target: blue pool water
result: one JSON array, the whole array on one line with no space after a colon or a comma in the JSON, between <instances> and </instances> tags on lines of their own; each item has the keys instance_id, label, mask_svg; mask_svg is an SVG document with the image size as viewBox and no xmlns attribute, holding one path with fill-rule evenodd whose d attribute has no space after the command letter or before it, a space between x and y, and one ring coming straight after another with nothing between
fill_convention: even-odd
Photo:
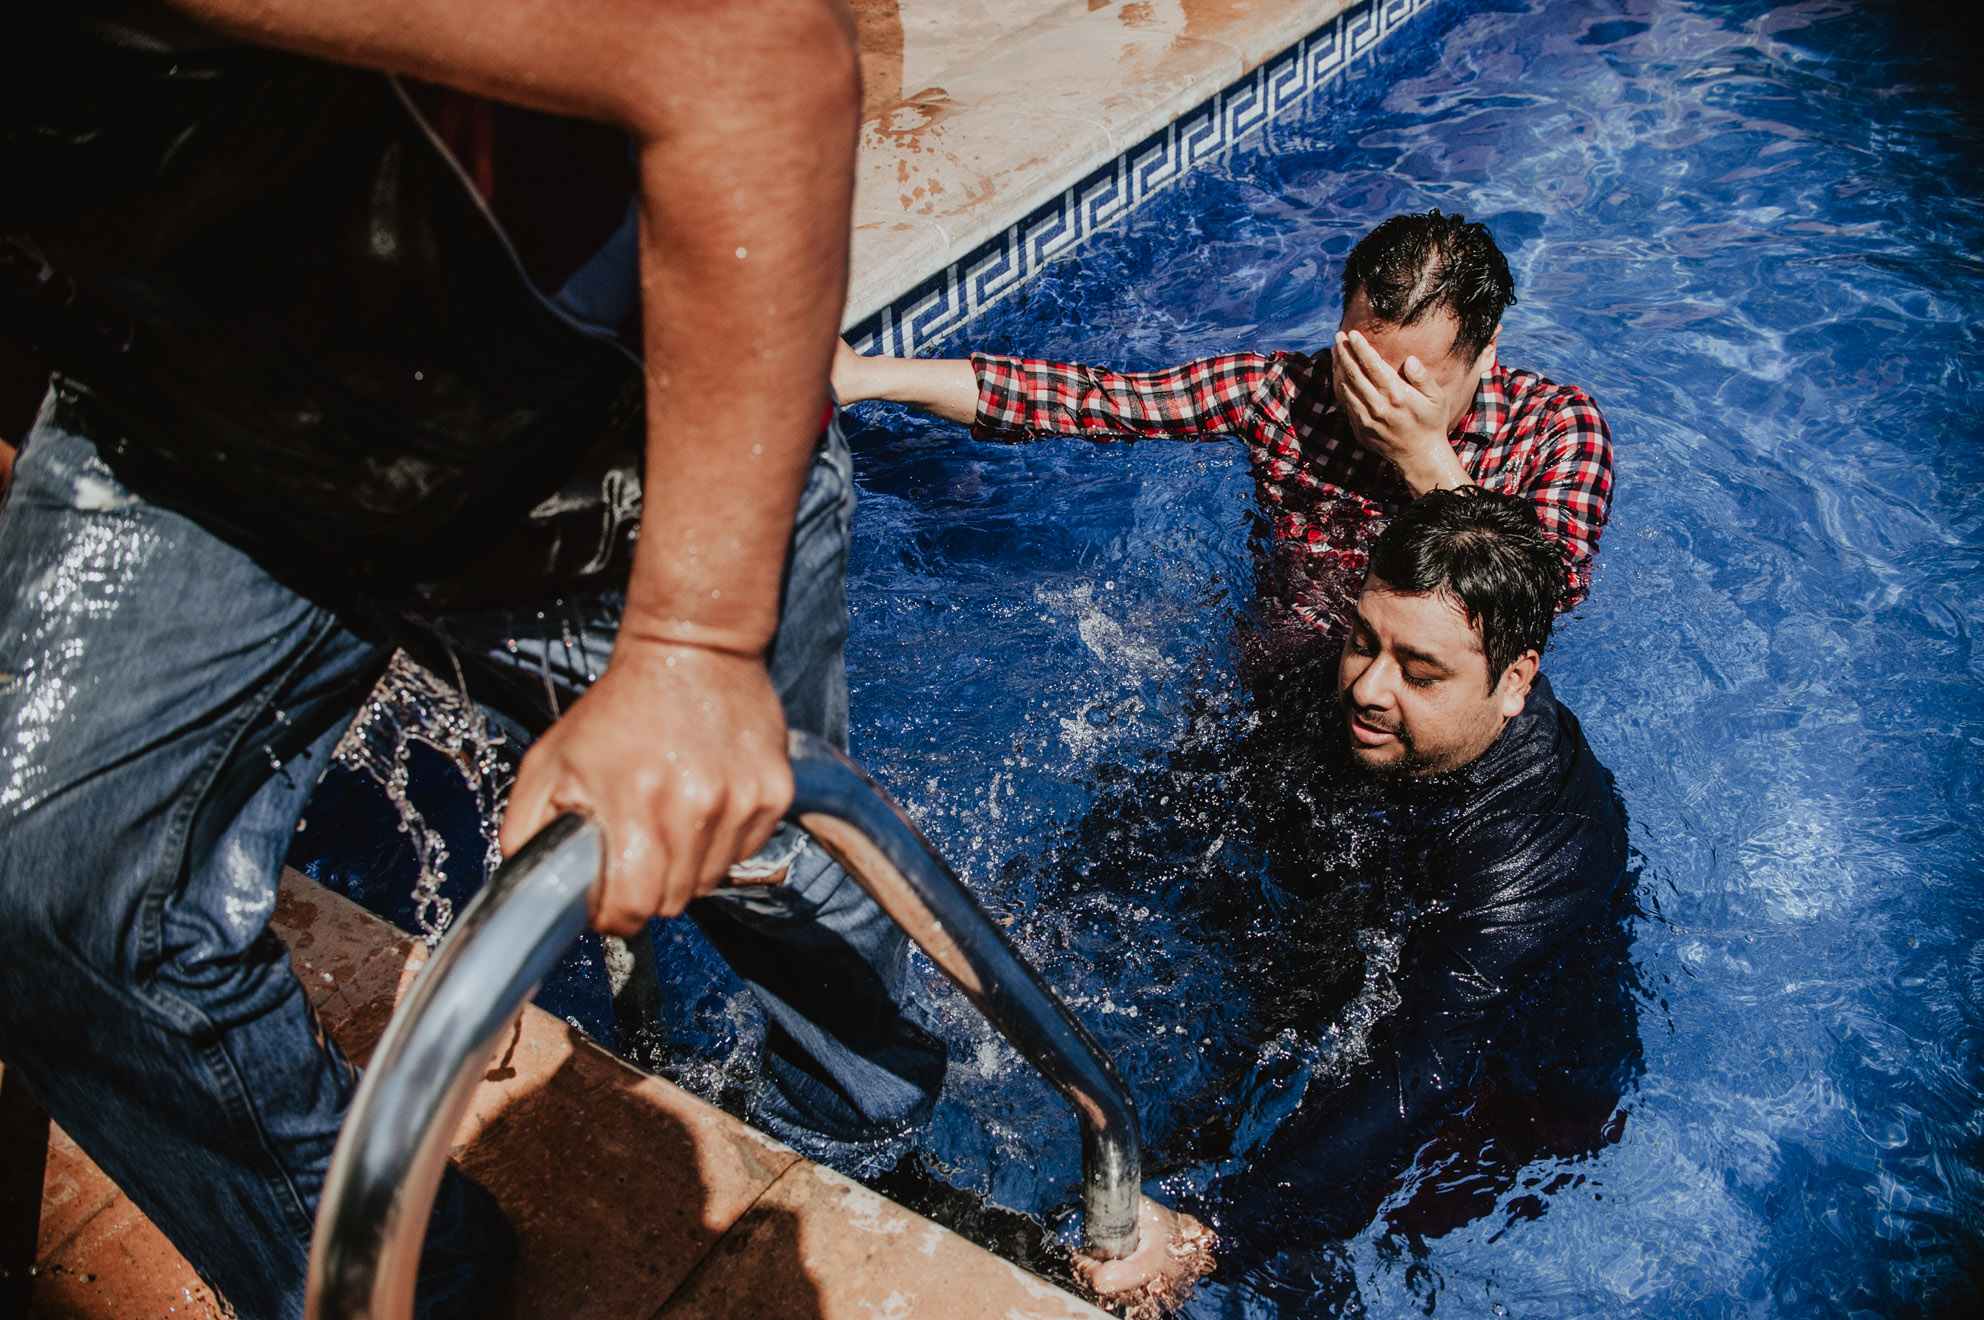
<instances>
[{"instance_id":1,"label":"blue pool water","mask_svg":"<svg viewBox=\"0 0 1984 1320\"><path fill-rule=\"evenodd\" d=\"M1589 388L1615 429L1619 488L1591 599L1564 623L1545 667L1616 778L1632 820L1639 909L1615 941L1626 965L1594 993L1626 1039L1590 1130L1530 1145L1462 1123L1421 1155L1417 1181L1334 1256L1213 1284L1191 1303L1191 1315L1937 1315L1975 1303L1984 1208L1984 931L1978 563L1984 508L1984 110L1962 6L1453 0L1421 18L1349 75L984 316L957 345L1150 368L1239 347L1315 349L1336 325L1339 260L1385 214L1436 206L1486 221L1511 256L1521 297L1503 332L1503 359ZM917 818L1121 1063L1143 1106L1160 1195L1196 1195L1274 1119L1288 1078L1331 1052L1321 1033L1285 1031L1287 997L1247 954L1300 914L1246 911L1262 862L1243 801L1216 804L1252 701L1235 649L1255 600L1253 487L1238 445L992 445L897 409L864 407L856 443L862 496L851 582L854 752ZM922 1164L949 1183L1059 1224L1074 1201L1080 1150L1067 1110L924 964L918 1003L952 1045L953 1065ZM685 925L660 930L676 1049L667 1070L717 1099L746 1080L756 1021L734 984ZM598 973L581 953L545 1000L604 1035Z\"/></svg>"},{"instance_id":2,"label":"blue pool water","mask_svg":"<svg viewBox=\"0 0 1984 1320\"><path fill-rule=\"evenodd\" d=\"M1984 1204L1979 1172L1984 956L1980 927L1979 551L1984 310L1984 129L1970 45L1950 7L1562 3L1455 5L1323 95L971 327L963 345L1149 368L1244 346L1313 348L1334 328L1339 259L1384 214L1436 206L1486 220L1512 256L1523 302L1508 315L1503 358L1590 388L1616 430L1619 490L1592 600L1565 623L1547 668L1619 781L1641 861L1642 916L1633 929L1643 1073L1621 1098L1625 1127L1597 1156L1536 1162L1474 1222L1417 1243L1374 1225L1349 1250L1367 1311L1541 1314L1932 1314L1971 1294ZM1238 446L977 445L957 430L878 410L858 444L865 487L853 583L856 752L907 802L995 908L1018 913L1031 950L1126 1064L1160 1152L1195 1151L1173 1126L1247 1029L1254 992L1209 955L1221 942L1123 894L1100 832L1086 877L1059 838L1114 784L1242 701L1230 616L1253 609L1251 487ZM958 1177L1028 1210L1063 1202L1077 1157L1067 1122L967 1015L946 1009L959 1064L933 1146ZM1246 883L1231 839L1199 883ZM1236 1289L1213 1289L1194 1314L1243 1313ZM1539 1200L1561 1166L1586 1179Z\"/></svg>"}]
</instances>

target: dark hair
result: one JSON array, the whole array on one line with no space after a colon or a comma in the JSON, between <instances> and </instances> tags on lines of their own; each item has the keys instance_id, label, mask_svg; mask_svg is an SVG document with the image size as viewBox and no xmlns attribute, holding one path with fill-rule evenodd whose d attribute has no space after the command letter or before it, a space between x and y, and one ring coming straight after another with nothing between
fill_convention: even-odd
<instances>
[{"instance_id":1,"label":"dark hair","mask_svg":"<svg viewBox=\"0 0 1984 1320\"><path fill-rule=\"evenodd\" d=\"M1383 221L1354 247L1344 266L1342 280L1345 307L1361 289L1378 320L1387 325L1408 326L1443 308L1459 322L1453 350L1469 358L1479 354L1493 336L1505 308L1517 302L1508 262L1483 224L1433 210L1423 214L1401 214Z\"/></svg>"},{"instance_id":2,"label":"dark hair","mask_svg":"<svg viewBox=\"0 0 1984 1320\"><path fill-rule=\"evenodd\" d=\"M1458 490L1435 490L1403 507L1376 540L1369 556L1369 575L1400 594L1415 595L1444 592L1459 602L1480 638L1492 685L1527 650L1543 651L1548 642L1565 573L1559 553L1545 536L1533 506L1525 499L1469 487Z\"/></svg>"}]
</instances>

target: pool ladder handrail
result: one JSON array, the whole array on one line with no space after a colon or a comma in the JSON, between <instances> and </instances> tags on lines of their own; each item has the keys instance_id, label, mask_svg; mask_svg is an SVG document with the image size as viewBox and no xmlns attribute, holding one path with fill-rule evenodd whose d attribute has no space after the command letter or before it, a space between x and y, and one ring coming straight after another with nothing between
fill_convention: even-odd
<instances>
[{"instance_id":1,"label":"pool ladder handrail","mask_svg":"<svg viewBox=\"0 0 1984 1320\"><path fill-rule=\"evenodd\" d=\"M599 831L581 817L565 814L547 826L505 863L457 919L388 1025L344 1123L323 1187L309 1262L305 1320L404 1320L411 1316L420 1251L454 1131L500 1037L583 928L602 853ZM1017 1050L1070 1102L1080 1121L1083 1140L1084 1239L1090 1253L1118 1259L1135 1250L1142 1156L1136 1107L1117 1069L899 807L849 759L817 736L794 732L789 740L796 795L789 815L847 869Z\"/></svg>"}]
</instances>

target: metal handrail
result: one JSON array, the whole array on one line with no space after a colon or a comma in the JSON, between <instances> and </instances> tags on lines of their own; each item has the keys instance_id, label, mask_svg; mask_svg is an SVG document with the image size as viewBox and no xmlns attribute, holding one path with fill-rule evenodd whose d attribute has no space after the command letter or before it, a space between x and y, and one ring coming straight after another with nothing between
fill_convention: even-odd
<instances>
[{"instance_id":1,"label":"metal handrail","mask_svg":"<svg viewBox=\"0 0 1984 1320\"><path fill-rule=\"evenodd\" d=\"M588 894L603 862L600 834L589 822L567 814L546 827L504 864L458 918L387 1028L345 1120L323 1187L309 1262L305 1320L403 1320L411 1316L421 1247L452 1137L497 1040L584 926ZM818 737L794 732L790 747L796 794L789 815L841 863L1002 1034L1072 1104L1083 1130L1084 1238L1091 1254L1118 1259L1136 1249L1141 1156L1136 1108L1116 1068L901 810L848 759Z\"/></svg>"}]
</instances>

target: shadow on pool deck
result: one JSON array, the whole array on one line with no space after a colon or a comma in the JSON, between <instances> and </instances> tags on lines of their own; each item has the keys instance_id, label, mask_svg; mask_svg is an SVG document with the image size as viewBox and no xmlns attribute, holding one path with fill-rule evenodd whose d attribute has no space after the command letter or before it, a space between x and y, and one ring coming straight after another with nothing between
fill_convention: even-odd
<instances>
[{"instance_id":1,"label":"shadow on pool deck","mask_svg":"<svg viewBox=\"0 0 1984 1320\"><path fill-rule=\"evenodd\" d=\"M638 1071L542 1010L530 1007L488 1070L455 1137L455 1160L496 1195L518 1231L521 1253L506 1315L583 1320L767 1317L771 1320L869 1320L870 1316L1100 1317L1103 1313L770 1139L659 1078ZM32 1135L17 1122L0 1197L0 1228L18 1237L37 1217L20 1203L38 1180L40 1195L32 1316L124 1320L171 1314L219 1317L221 1309L177 1252L58 1127L48 1132L44 1176L35 1181L19 1143ZM358 1061L368 1057L427 950L381 920L294 872L287 872L274 921L327 1031Z\"/></svg>"}]
</instances>

